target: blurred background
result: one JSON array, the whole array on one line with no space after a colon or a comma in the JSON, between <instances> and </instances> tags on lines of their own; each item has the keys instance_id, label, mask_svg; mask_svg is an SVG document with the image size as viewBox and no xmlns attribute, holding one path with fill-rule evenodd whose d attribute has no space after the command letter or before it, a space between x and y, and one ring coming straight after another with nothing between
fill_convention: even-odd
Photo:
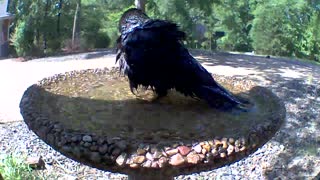
<instances>
[{"instance_id":1,"label":"blurred background","mask_svg":"<svg viewBox=\"0 0 320 180\"><path fill-rule=\"evenodd\" d=\"M267 1L261 0L172 0L9 0L0 0L1 1L8 1L7 12L14 16L9 26L9 56L45 56L71 52L95 50L102 48L113 48L118 35L118 21L122 13L128 8L137 7L141 8L152 18L166 19L176 22L187 33L188 37L184 43L190 48L218 51L225 51L248 52L256 54L293 57L315 61L319 61L320 55L320 2L316 0L271 0Z\"/></svg>"}]
</instances>

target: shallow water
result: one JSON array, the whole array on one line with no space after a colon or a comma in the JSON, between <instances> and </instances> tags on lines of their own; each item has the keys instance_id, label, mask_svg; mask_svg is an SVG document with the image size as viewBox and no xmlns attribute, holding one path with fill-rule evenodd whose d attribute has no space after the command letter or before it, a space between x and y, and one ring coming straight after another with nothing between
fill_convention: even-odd
<instances>
[{"instance_id":1,"label":"shallow water","mask_svg":"<svg viewBox=\"0 0 320 180\"><path fill-rule=\"evenodd\" d=\"M51 83L45 86L46 93L42 95L42 99L38 107L53 120L62 123L65 128L83 132L87 132L94 133L101 136L116 137L152 143L171 141L183 141L192 142L217 137L239 137L246 136L254 125L262 124L271 120L276 112L279 105L278 99L269 91L261 87L257 87L250 89L238 86L234 86L232 82L221 84L240 97L248 100L252 103L247 108L248 112L234 111L230 111L224 112L211 108L203 101L186 97L172 90L168 96L158 100L154 100L155 96L151 90L138 89L138 96L131 93L127 80L117 74L99 74L83 73L72 77L68 77L54 83Z\"/></svg>"}]
</instances>

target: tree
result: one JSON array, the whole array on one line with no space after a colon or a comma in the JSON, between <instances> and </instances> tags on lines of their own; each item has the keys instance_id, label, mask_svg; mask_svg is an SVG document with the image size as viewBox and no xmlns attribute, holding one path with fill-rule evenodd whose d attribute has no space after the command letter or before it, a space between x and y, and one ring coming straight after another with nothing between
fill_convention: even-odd
<instances>
[{"instance_id":1,"label":"tree","mask_svg":"<svg viewBox=\"0 0 320 180\"><path fill-rule=\"evenodd\" d=\"M145 12L146 2L148 1L144 0L135 0L135 4L136 8L140 9L144 12Z\"/></svg>"},{"instance_id":2,"label":"tree","mask_svg":"<svg viewBox=\"0 0 320 180\"><path fill-rule=\"evenodd\" d=\"M283 1L272 0L263 5L257 7L255 13L255 18L253 22L253 29L251 35L253 42L253 46L255 50L259 53L283 56L294 56L301 57L305 47L306 43L306 30L308 26L309 22L309 17L306 13L306 6L305 1L301 0L296 0L292 1L282 0Z\"/></svg>"},{"instance_id":3,"label":"tree","mask_svg":"<svg viewBox=\"0 0 320 180\"><path fill-rule=\"evenodd\" d=\"M76 48L76 42L79 46L80 44L80 19L81 15L80 17L81 9L81 0L77 0L76 7L73 24L72 39L72 49Z\"/></svg>"}]
</instances>

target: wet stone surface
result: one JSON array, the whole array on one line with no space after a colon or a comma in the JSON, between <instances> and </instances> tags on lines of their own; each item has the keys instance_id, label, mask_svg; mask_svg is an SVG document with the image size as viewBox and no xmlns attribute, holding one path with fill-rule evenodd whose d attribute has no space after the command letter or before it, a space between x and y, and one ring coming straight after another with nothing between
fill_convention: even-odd
<instances>
[{"instance_id":1,"label":"wet stone surface","mask_svg":"<svg viewBox=\"0 0 320 180\"><path fill-rule=\"evenodd\" d=\"M148 172L148 169L156 169L169 172L174 175L184 174L217 168L233 162L247 156L270 139L279 128L285 117L285 110L283 105L272 92L264 88L255 86L252 82L242 79L228 78L221 76L213 76L217 81L240 98L250 101L246 112L237 111L223 112L210 108L205 102L185 97L178 93L173 91L165 98L155 101L153 91L139 89L138 98L130 92L127 79L119 75L118 69L97 69L95 70L75 71L44 79L37 84L30 87L25 93L20 104L21 112L28 126L43 140L57 150L68 156L91 166L114 172L130 173L140 171Z\"/></svg>"}]
</instances>

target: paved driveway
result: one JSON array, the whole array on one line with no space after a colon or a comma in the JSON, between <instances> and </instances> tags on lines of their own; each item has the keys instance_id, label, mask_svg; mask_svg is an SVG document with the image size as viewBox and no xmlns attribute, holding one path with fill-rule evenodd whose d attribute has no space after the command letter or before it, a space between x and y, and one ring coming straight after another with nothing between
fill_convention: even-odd
<instances>
[{"instance_id":1,"label":"paved driveway","mask_svg":"<svg viewBox=\"0 0 320 180\"><path fill-rule=\"evenodd\" d=\"M22 120L19 110L19 103L22 95L26 88L45 77L51 76L55 74L75 70L109 67L115 66L115 55L110 51L105 51L101 52L96 52L79 54L60 57L53 57L38 59L26 62L17 62L12 59L0 60L0 123L7 122L18 121ZM320 68L305 63L301 63L293 61L269 59L262 57L222 53L216 54L212 58L206 55L202 55L199 53L194 53L197 54L196 58L211 72L222 75L233 76L240 76L244 77L248 76L252 79L258 80L263 84L267 85L279 77L295 79L296 78L308 79L308 77L316 77L320 74L319 71Z\"/></svg>"}]
</instances>

